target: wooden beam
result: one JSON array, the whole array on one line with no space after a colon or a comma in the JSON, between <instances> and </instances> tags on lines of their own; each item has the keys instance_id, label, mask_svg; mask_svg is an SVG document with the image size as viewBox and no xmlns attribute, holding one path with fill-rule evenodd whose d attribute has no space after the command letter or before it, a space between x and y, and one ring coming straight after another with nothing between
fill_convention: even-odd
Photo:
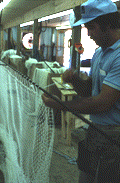
<instances>
[{"instance_id":1,"label":"wooden beam","mask_svg":"<svg viewBox=\"0 0 120 183\"><path fill-rule=\"evenodd\" d=\"M75 26L77 27L73 27L72 32L72 43L73 47L72 60L71 67L75 69L77 68L75 67L78 67L80 60L80 54L79 56L78 52L75 51L75 43L80 43L81 37L81 26ZM80 20L81 17L80 12L80 6L76 6L74 9L74 12L76 17L76 21Z\"/></svg>"},{"instance_id":2,"label":"wooden beam","mask_svg":"<svg viewBox=\"0 0 120 183\"><path fill-rule=\"evenodd\" d=\"M17 28L17 55L20 55L21 45L21 32L20 25L18 25Z\"/></svg>"},{"instance_id":3,"label":"wooden beam","mask_svg":"<svg viewBox=\"0 0 120 183\"><path fill-rule=\"evenodd\" d=\"M33 33L33 53L32 53L34 57L36 53L37 53L39 44L39 39L38 26L38 19L36 19L34 20Z\"/></svg>"},{"instance_id":4,"label":"wooden beam","mask_svg":"<svg viewBox=\"0 0 120 183\"><path fill-rule=\"evenodd\" d=\"M0 53L1 55L1 51L3 50L3 31L0 25Z\"/></svg>"},{"instance_id":5,"label":"wooden beam","mask_svg":"<svg viewBox=\"0 0 120 183\"><path fill-rule=\"evenodd\" d=\"M118 6L117 7L120 14L120 1L118 1L114 3Z\"/></svg>"},{"instance_id":6,"label":"wooden beam","mask_svg":"<svg viewBox=\"0 0 120 183\"><path fill-rule=\"evenodd\" d=\"M70 9L81 4L86 1L88 0L57 0L53 1L55 0L51 0L47 2L46 3L35 8L25 14L20 16L21 17L14 18L14 20L10 20L8 16L8 19L3 22L2 23L3 29L10 28L8 27L13 27L26 22L34 20L40 18L56 13Z\"/></svg>"},{"instance_id":7,"label":"wooden beam","mask_svg":"<svg viewBox=\"0 0 120 183\"><path fill-rule=\"evenodd\" d=\"M8 49L11 49L11 28L8 28Z\"/></svg>"}]
</instances>

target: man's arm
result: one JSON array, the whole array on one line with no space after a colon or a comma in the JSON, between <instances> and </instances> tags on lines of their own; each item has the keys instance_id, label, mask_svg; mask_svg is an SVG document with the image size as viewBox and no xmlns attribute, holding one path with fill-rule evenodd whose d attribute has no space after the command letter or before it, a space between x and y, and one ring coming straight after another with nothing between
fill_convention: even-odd
<instances>
[{"instance_id":1,"label":"man's arm","mask_svg":"<svg viewBox=\"0 0 120 183\"><path fill-rule=\"evenodd\" d=\"M117 101L120 97L120 91L108 86L108 85L103 84L102 87L102 89L99 95L96 96L83 98L83 97L76 100L73 100L69 102L64 102L65 105L69 106L69 108L76 112L84 114L92 114L107 113Z\"/></svg>"},{"instance_id":2,"label":"man's arm","mask_svg":"<svg viewBox=\"0 0 120 183\"><path fill-rule=\"evenodd\" d=\"M108 86L104 84L103 84L101 92L99 95L91 97L83 97L76 100L68 101L62 103L67 106L70 109L77 113L88 114L92 114L107 113L111 108L117 101L120 97L120 91ZM46 106L57 109L65 110L66 112L66 108L64 108L61 104L50 98L45 95L42 95L42 98Z\"/></svg>"}]
</instances>

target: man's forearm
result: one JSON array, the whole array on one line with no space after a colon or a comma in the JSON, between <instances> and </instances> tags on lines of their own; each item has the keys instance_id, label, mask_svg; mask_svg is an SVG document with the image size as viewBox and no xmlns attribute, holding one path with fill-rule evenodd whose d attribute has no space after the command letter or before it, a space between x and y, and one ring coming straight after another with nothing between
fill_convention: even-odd
<instances>
[{"instance_id":1,"label":"man's forearm","mask_svg":"<svg viewBox=\"0 0 120 183\"><path fill-rule=\"evenodd\" d=\"M87 97L91 96L92 92L92 79L90 78L86 79L88 80L83 80L79 77L76 75L74 75L71 82L74 87L75 90L78 94L79 95L83 97Z\"/></svg>"},{"instance_id":2,"label":"man's forearm","mask_svg":"<svg viewBox=\"0 0 120 183\"><path fill-rule=\"evenodd\" d=\"M72 111L76 113L89 114L97 114L104 113L102 114L108 113L120 98L120 91L113 88L107 85L103 84L102 87L100 94L96 96L88 97L81 97L79 96L75 98L75 99L71 101L67 101L63 102L60 100L53 99L45 94L42 95L42 98L46 106L53 108L58 109L65 111Z\"/></svg>"},{"instance_id":3,"label":"man's forearm","mask_svg":"<svg viewBox=\"0 0 120 183\"><path fill-rule=\"evenodd\" d=\"M95 114L104 113L108 111L110 109L102 103L104 103L104 101L99 100L98 96L96 97L85 97L79 98L76 100L75 98L75 100L63 102L64 106L65 105L71 110L76 113L89 114ZM67 109L62 109L65 110Z\"/></svg>"}]
</instances>

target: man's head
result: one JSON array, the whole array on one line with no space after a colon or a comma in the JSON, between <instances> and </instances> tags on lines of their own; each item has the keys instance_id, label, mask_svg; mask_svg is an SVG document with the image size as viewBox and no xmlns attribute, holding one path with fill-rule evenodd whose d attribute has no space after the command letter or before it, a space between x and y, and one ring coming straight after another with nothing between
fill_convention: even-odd
<instances>
[{"instance_id":1,"label":"man's head","mask_svg":"<svg viewBox=\"0 0 120 183\"><path fill-rule=\"evenodd\" d=\"M120 28L120 15L117 10L117 6L110 0L88 0L87 2L81 5L81 10L82 18L73 25L76 26L83 24L87 27L89 34L89 35L96 43L97 44L102 47L107 47L113 44L119 39L116 34L116 29Z\"/></svg>"},{"instance_id":2,"label":"man's head","mask_svg":"<svg viewBox=\"0 0 120 183\"><path fill-rule=\"evenodd\" d=\"M85 26L88 30L89 35L96 43L97 44L102 47L106 47L110 46L119 39L120 39L120 34L118 30L120 27L120 14L118 12L114 12L116 13L113 13L97 17L97 18L89 22L85 23Z\"/></svg>"}]
</instances>

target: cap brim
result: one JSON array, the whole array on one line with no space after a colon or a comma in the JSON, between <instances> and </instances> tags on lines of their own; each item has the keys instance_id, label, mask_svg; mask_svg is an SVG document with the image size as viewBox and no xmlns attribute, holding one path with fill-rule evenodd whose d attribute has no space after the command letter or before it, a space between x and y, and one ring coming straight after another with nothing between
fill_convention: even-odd
<instances>
[{"instance_id":1,"label":"cap brim","mask_svg":"<svg viewBox=\"0 0 120 183\"><path fill-rule=\"evenodd\" d=\"M89 22L93 20L102 15L108 14L106 13L104 14L99 14L98 16L90 18L81 18L80 20L73 24L73 27L78 26L82 24L88 23ZM109 13L113 13L117 12L117 9L112 9L114 10L108 13L109 15Z\"/></svg>"},{"instance_id":2,"label":"cap brim","mask_svg":"<svg viewBox=\"0 0 120 183\"><path fill-rule=\"evenodd\" d=\"M84 24L91 21L92 19L93 21L96 17L92 18L83 18L78 21L72 25L74 26L72 27L78 26L82 24Z\"/></svg>"}]
</instances>

